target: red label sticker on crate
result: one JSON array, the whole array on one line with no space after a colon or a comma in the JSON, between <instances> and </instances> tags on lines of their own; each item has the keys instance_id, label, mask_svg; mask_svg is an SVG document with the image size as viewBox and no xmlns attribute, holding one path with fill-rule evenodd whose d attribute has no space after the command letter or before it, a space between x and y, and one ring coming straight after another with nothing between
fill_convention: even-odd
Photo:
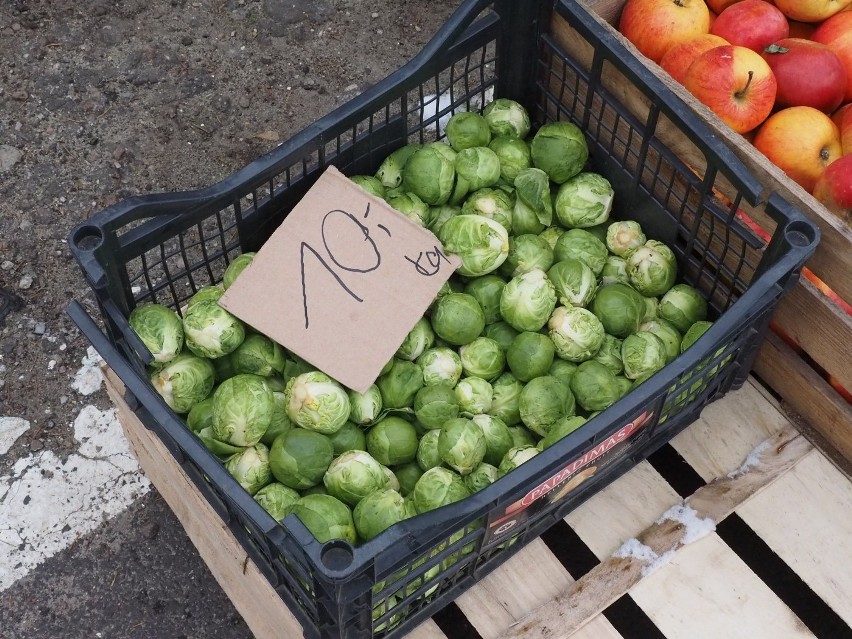
<instances>
[{"instance_id":1,"label":"red label sticker on crate","mask_svg":"<svg viewBox=\"0 0 852 639\"><path fill-rule=\"evenodd\" d=\"M447 255L437 238L346 178L335 167L329 167L282 223L220 300L222 307L348 387L360 392L367 391L460 262L456 256Z\"/></svg>"}]
</instances>

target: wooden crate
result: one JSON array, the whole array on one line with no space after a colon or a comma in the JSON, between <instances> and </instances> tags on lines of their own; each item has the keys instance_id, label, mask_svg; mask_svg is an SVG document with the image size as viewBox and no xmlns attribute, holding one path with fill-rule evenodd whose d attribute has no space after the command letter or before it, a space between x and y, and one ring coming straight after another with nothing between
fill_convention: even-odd
<instances>
[{"instance_id":1,"label":"wooden crate","mask_svg":"<svg viewBox=\"0 0 852 639\"><path fill-rule=\"evenodd\" d=\"M448 621L446 609L408 635L418 639L537 638L618 639L624 623L637 635L636 618L653 624L667 639L735 638L766 639L852 636L852 570L852 483L796 430L764 388L754 380L707 408L703 416L658 453L611 484L460 597L453 606L456 616ZM139 464L178 517L201 556L254 634L261 639L302 637L300 627L282 601L158 438L145 428L124 401L122 382L105 368L106 385Z\"/></svg>"},{"instance_id":2,"label":"wooden crate","mask_svg":"<svg viewBox=\"0 0 852 639\"><path fill-rule=\"evenodd\" d=\"M761 350L754 370L792 409L804 417L818 434L818 438L836 451L838 458L852 463L852 407L817 371L813 364L821 368L846 389L852 388L852 318L814 283L803 276L799 283L779 305L774 316L774 325L797 343L798 348L792 348L781 339L771 337ZM728 144L766 189L766 195L774 191L799 208L821 230L821 242L808 265L811 272L847 302L852 301L852 228L831 213L759 152L742 136L732 130L657 65L644 56L615 29L625 0L584 0L580 3L589 10L596 22L626 47L669 88L687 103L721 140ZM610 64L603 68L603 85L643 121L650 108L645 97ZM589 67L592 51L588 43L555 13L549 28L561 47ZM687 139L679 129L663 119L656 132L687 164L701 168L704 159L692 140ZM741 210L763 228L772 231L775 223L760 211L743 204ZM721 194L736 192L721 185Z\"/></svg>"}]
</instances>

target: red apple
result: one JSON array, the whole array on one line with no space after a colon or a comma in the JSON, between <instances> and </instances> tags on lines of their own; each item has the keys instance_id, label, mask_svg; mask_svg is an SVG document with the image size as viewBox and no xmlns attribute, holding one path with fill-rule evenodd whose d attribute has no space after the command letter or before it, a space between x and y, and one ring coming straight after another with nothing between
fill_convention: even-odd
<instances>
[{"instance_id":1,"label":"red apple","mask_svg":"<svg viewBox=\"0 0 852 639\"><path fill-rule=\"evenodd\" d=\"M808 40L795 38L788 38L779 40L766 48L762 54L775 75L778 86L775 105L782 108L790 106L810 106L826 113L831 113L841 104L846 90L846 74L842 63L838 57L828 46Z\"/></svg>"},{"instance_id":2,"label":"red apple","mask_svg":"<svg viewBox=\"0 0 852 639\"><path fill-rule=\"evenodd\" d=\"M842 151L843 155L852 154L852 103L848 103L840 108L831 116L832 120L838 128L840 135Z\"/></svg>"},{"instance_id":3,"label":"red apple","mask_svg":"<svg viewBox=\"0 0 852 639\"><path fill-rule=\"evenodd\" d=\"M655 62L659 62L666 51L672 46L692 37L709 31L709 11L704 0L626 0L619 22L619 29L623 35L635 45L640 52Z\"/></svg>"},{"instance_id":4,"label":"red apple","mask_svg":"<svg viewBox=\"0 0 852 639\"><path fill-rule=\"evenodd\" d=\"M718 17L714 22L710 32L723 38L733 45L743 46L758 52L772 43L789 35L789 24L787 19L781 11L765 0L743 0L730 6L720 13Z\"/></svg>"},{"instance_id":5,"label":"red apple","mask_svg":"<svg viewBox=\"0 0 852 639\"><path fill-rule=\"evenodd\" d=\"M814 197L823 204L833 213L848 223L852 220L852 155L846 155L830 163L817 181L813 190Z\"/></svg>"},{"instance_id":6,"label":"red apple","mask_svg":"<svg viewBox=\"0 0 852 639\"><path fill-rule=\"evenodd\" d=\"M660 66L671 75L673 79L682 84L687 69L696 58L703 53L715 47L730 44L721 37L709 33L696 36L671 47L664 55L660 62Z\"/></svg>"},{"instance_id":7,"label":"red apple","mask_svg":"<svg viewBox=\"0 0 852 639\"><path fill-rule=\"evenodd\" d=\"M806 106L794 106L779 111L770 116L759 129L753 141L754 146L793 180L808 192L812 192L816 183L828 165L841 156L841 146L839 132L829 116L816 109Z\"/></svg>"},{"instance_id":8,"label":"red apple","mask_svg":"<svg viewBox=\"0 0 852 639\"><path fill-rule=\"evenodd\" d=\"M844 99L846 101L852 101L852 11L845 11L825 20L814 32L811 37L815 41L829 46L841 60L845 68L847 77L846 93Z\"/></svg>"},{"instance_id":9,"label":"red apple","mask_svg":"<svg viewBox=\"0 0 852 639\"><path fill-rule=\"evenodd\" d=\"M759 54L745 47L726 45L711 49L697 57L689 67L684 78L684 86L700 101L706 105L734 130L740 133L745 133L755 128L768 117L773 108L777 86L775 78L768 65Z\"/></svg>"},{"instance_id":10,"label":"red apple","mask_svg":"<svg viewBox=\"0 0 852 639\"><path fill-rule=\"evenodd\" d=\"M775 4L789 19L798 21L815 23L820 22L830 17L846 8L852 1L852 0L774 0Z\"/></svg>"},{"instance_id":11,"label":"red apple","mask_svg":"<svg viewBox=\"0 0 852 639\"><path fill-rule=\"evenodd\" d=\"M789 20L789 36L787 37L798 38L811 39L811 37L816 28L814 24Z\"/></svg>"},{"instance_id":12,"label":"red apple","mask_svg":"<svg viewBox=\"0 0 852 639\"><path fill-rule=\"evenodd\" d=\"M707 4L711 11L718 15L723 11L729 6L742 0L706 0L706 4Z\"/></svg>"}]
</instances>

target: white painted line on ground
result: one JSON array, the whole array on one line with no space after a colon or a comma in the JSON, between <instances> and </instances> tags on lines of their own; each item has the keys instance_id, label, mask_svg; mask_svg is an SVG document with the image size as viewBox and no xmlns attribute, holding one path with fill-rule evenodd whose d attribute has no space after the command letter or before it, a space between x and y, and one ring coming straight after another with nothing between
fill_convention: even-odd
<instances>
[{"instance_id":1,"label":"white painted line on ground","mask_svg":"<svg viewBox=\"0 0 852 639\"><path fill-rule=\"evenodd\" d=\"M29 429L30 425L29 421L19 417L0 416L0 455L5 455L21 435Z\"/></svg>"}]
</instances>

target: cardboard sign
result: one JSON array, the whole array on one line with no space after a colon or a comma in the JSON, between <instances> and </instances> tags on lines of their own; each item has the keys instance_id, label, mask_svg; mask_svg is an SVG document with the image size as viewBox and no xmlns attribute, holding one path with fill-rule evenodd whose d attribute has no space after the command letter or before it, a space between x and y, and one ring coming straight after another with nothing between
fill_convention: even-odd
<instances>
[{"instance_id":1,"label":"cardboard sign","mask_svg":"<svg viewBox=\"0 0 852 639\"><path fill-rule=\"evenodd\" d=\"M283 222L219 302L228 311L348 387L360 392L367 391L460 262L457 257L446 255L436 237L349 180L333 167L329 167Z\"/></svg>"}]
</instances>

